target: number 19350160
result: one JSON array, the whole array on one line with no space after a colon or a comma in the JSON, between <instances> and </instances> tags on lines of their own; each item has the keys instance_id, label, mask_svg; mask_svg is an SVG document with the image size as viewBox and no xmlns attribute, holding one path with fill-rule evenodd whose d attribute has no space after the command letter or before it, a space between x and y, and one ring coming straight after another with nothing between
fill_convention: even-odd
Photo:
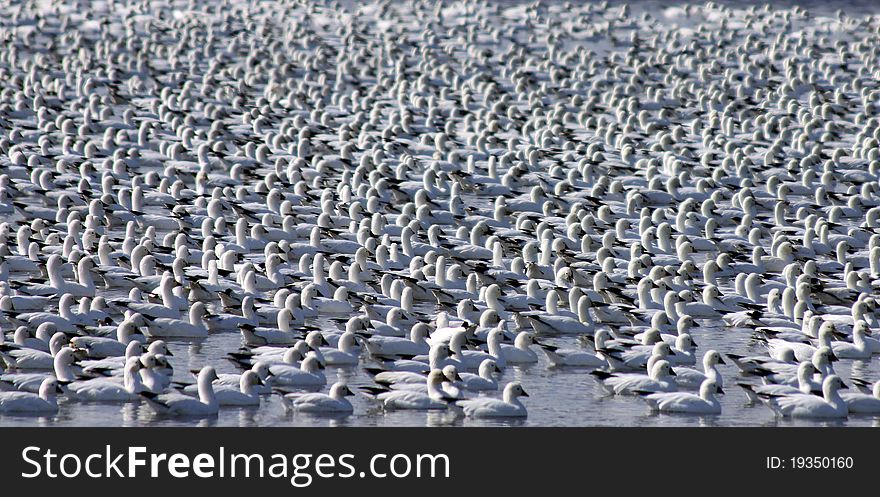
<instances>
[{"instance_id":1,"label":"number 19350160","mask_svg":"<svg viewBox=\"0 0 880 497\"><path fill-rule=\"evenodd\" d=\"M852 469L854 466L854 458L845 456L796 456L784 458L769 455L766 459L766 469Z\"/></svg>"}]
</instances>

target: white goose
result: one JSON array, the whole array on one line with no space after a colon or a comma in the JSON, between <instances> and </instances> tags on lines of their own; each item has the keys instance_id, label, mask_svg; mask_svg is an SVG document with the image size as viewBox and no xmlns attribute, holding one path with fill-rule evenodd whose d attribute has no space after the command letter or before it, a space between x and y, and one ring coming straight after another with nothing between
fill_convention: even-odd
<instances>
[{"instance_id":1,"label":"white goose","mask_svg":"<svg viewBox=\"0 0 880 497\"><path fill-rule=\"evenodd\" d=\"M310 351L302 361L300 367L296 367L288 364L272 364L269 369L273 377L273 386L279 386L304 387L320 387L326 384L326 377L322 371L323 367L314 353Z\"/></svg>"},{"instance_id":2,"label":"white goose","mask_svg":"<svg viewBox=\"0 0 880 497\"><path fill-rule=\"evenodd\" d=\"M880 414L880 381L875 382L871 393L869 394L858 392L844 392L840 395L846 403L850 413L857 414ZM853 379L854 383L857 380Z\"/></svg>"},{"instance_id":3,"label":"white goose","mask_svg":"<svg viewBox=\"0 0 880 497\"><path fill-rule=\"evenodd\" d=\"M48 373L7 373L0 375L0 389L8 389L13 388L18 390L37 393L44 379L53 375ZM54 377L60 382L71 382L77 380L77 374L76 370L73 366L76 359L76 349L64 345L53 358L53 367Z\"/></svg>"},{"instance_id":4,"label":"white goose","mask_svg":"<svg viewBox=\"0 0 880 497\"><path fill-rule=\"evenodd\" d=\"M482 418L509 417L525 417L528 415L526 407L522 403L519 398L529 396L529 394L524 390L519 382L511 382L505 386L502 399L487 397L481 397L473 399L458 401L456 405L459 406L466 417Z\"/></svg>"},{"instance_id":5,"label":"white goose","mask_svg":"<svg viewBox=\"0 0 880 497\"><path fill-rule=\"evenodd\" d=\"M52 413L57 412L58 408L57 401L57 394L63 393L63 391L55 378L51 376L42 380L39 386L37 394L26 392L15 391L11 392L0 392L0 412L5 413Z\"/></svg>"},{"instance_id":6,"label":"white goose","mask_svg":"<svg viewBox=\"0 0 880 497\"><path fill-rule=\"evenodd\" d=\"M708 414L720 414L722 409L715 393L723 393L722 389L715 384L714 380L706 378L700 386L699 395L688 392L663 392L646 394L642 397L653 410L663 413Z\"/></svg>"},{"instance_id":7,"label":"white goose","mask_svg":"<svg viewBox=\"0 0 880 497\"><path fill-rule=\"evenodd\" d=\"M718 388L723 388L723 379L717 367L720 364L725 364L720 354L714 350L708 350L703 357L703 372L692 368L678 367L673 368L676 383L683 388L696 388L701 387L705 380L711 379Z\"/></svg>"},{"instance_id":8,"label":"white goose","mask_svg":"<svg viewBox=\"0 0 880 497\"><path fill-rule=\"evenodd\" d=\"M474 392L497 390L499 384L494 377L494 373L499 373L503 372L493 359L485 359L480 365L478 369L478 374L463 372L459 373L462 387L466 390Z\"/></svg>"},{"instance_id":9,"label":"white goose","mask_svg":"<svg viewBox=\"0 0 880 497\"><path fill-rule=\"evenodd\" d=\"M648 375L631 373L613 373L597 370L589 373L597 378L603 387L610 393L621 395L634 395L640 392L670 392L677 391L678 387L674 380L674 374L668 361L664 360L658 360L653 365Z\"/></svg>"},{"instance_id":10,"label":"white goose","mask_svg":"<svg viewBox=\"0 0 880 497\"><path fill-rule=\"evenodd\" d=\"M315 414L348 414L353 412L353 407L350 401L345 397L355 395L345 384L336 382L331 386L329 394L319 392L305 393L285 393L282 397L283 404L285 408L294 411Z\"/></svg>"},{"instance_id":11,"label":"white goose","mask_svg":"<svg viewBox=\"0 0 880 497\"><path fill-rule=\"evenodd\" d=\"M441 387L446 378L442 370L434 369L428 375L426 379L427 385L427 391L407 390L399 390L385 391L374 395L384 408L390 410L402 409L409 410L430 410L447 409L450 402L454 402L456 399L448 396Z\"/></svg>"},{"instance_id":12,"label":"white goose","mask_svg":"<svg viewBox=\"0 0 880 497\"><path fill-rule=\"evenodd\" d=\"M61 332L57 332L49 339L49 352L45 352L37 349L22 347L12 344L0 344L0 355L7 369L26 370L46 370L54 368L54 358L61 349L61 348L69 344L67 335Z\"/></svg>"},{"instance_id":13,"label":"white goose","mask_svg":"<svg viewBox=\"0 0 880 497\"><path fill-rule=\"evenodd\" d=\"M137 372L143 367L139 357L130 357L126 363L124 368L123 383L106 378L98 378L70 383L67 388L73 398L86 401L111 402L120 402L138 400L140 394L144 389L140 376Z\"/></svg>"},{"instance_id":14,"label":"white goose","mask_svg":"<svg viewBox=\"0 0 880 497\"><path fill-rule=\"evenodd\" d=\"M150 392L141 392L140 394L157 413L184 416L216 416L219 410L219 403L215 395L212 382L218 378L215 369L211 366L204 366L198 376L198 398L185 395L176 392L165 394L158 394Z\"/></svg>"},{"instance_id":15,"label":"white goose","mask_svg":"<svg viewBox=\"0 0 880 497\"><path fill-rule=\"evenodd\" d=\"M264 382L260 377L258 373L252 370L248 370L240 375L239 384L234 386L219 383L220 378L214 381L212 387L217 401L220 406L260 406L260 392L257 387L264 386ZM189 389L184 389L185 393L190 393Z\"/></svg>"},{"instance_id":16,"label":"white goose","mask_svg":"<svg viewBox=\"0 0 880 497\"><path fill-rule=\"evenodd\" d=\"M608 364L604 358L581 349L563 349L553 346L547 344L541 343L540 346L549 359L551 366L556 367L568 366L573 367L586 367L593 368L606 367Z\"/></svg>"},{"instance_id":17,"label":"white goose","mask_svg":"<svg viewBox=\"0 0 880 497\"><path fill-rule=\"evenodd\" d=\"M207 336L209 331L205 318L208 313L203 302L194 302L189 311L189 321L179 319L157 318L153 319L145 317L147 325L144 332L148 336L156 338L203 338Z\"/></svg>"},{"instance_id":18,"label":"white goose","mask_svg":"<svg viewBox=\"0 0 880 497\"><path fill-rule=\"evenodd\" d=\"M840 378L836 375L830 375L824 379L822 389L823 393L822 397L800 393L788 395L758 394L765 400L767 405L778 415L784 417L807 418L846 418L849 412L847 404L840 396L839 389L845 388Z\"/></svg>"},{"instance_id":19,"label":"white goose","mask_svg":"<svg viewBox=\"0 0 880 497\"><path fill-rule=\"evenodd\" d=\"M405 338L388 336L380 336L374 335L364 341L364 345L369 353L374 356L379 357L414 356L428 353L430 346L427 340L429 329L425 323L418 323L411 329L409 338Z\"/></svg>"}]
</instances>

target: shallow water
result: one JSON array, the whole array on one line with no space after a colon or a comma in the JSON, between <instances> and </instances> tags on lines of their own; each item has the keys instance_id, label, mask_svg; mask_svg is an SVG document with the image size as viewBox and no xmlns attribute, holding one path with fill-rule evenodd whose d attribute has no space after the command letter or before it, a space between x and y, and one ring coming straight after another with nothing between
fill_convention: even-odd
<instances>
[{"instance_id":1,"label":"shallow water","mask_svg":"<svg viewBox=\"0 0 880 497\"><path fill-rule=\"evenodd\" d=\"M399 411L385 413L371 400L359 394L352 399L356 413L345 418L286 413L277 395L264 397L260 408L223 408L217 418L191 419L157 416L150 407L139 403L125 404L77 403L61 400L59 414L50 417L0 415L0 426L52 425L57 426L447 426L778 426L880 426L880 416L851 416L845 421L778 420L769 409L761 405L749 406L744 392L735 385L738 370L731 364L719 366L726 381L725 395L721 396L722 415L708 416L655 414L638 398L608 396L586 369L548 369L546 357L539 353L540 362L525 368L508 367L500 377L501 382L521 380L531 397L524 399L529 414L526 420L482 420L466 419L451 412L431 412ZM219 333L198 342L168 341L175 356L170 358L175 370L175 380L193 382L189 369L211 363L221 372L239 372L233 363L219 359L240 345L238 333ZM704 321L704 326L690 330L701 351L714 348L722 352L732 350L763 353L761 345L750 344L748 330L717 327ZM374 384L361 368L341 368L327 367L328 383L344 378L352 388ZM846 379L855 368L863 378L880 378L880 364L840 360L834 367ZM546 338L545 342L576 347L574 338Z\"/></svg>"},{"instance_id":2,"label":"shallow water","mask_svg":"<svg viewBox=\"0 0 880 497\"><path fill-rule=\"evenodd\" d=\"M529 412L528 419L515 421L466 419L451 412L422 412L402 411L385 413L366 397L359 395L353 399L355 414L345 417L323 417L285 412L277 396L266 396L260 408L224 408L215 419L187 419L156 416L149 407L139 402L124 405L72 402L62 399L59 414L48 417L0 415L0 426L52 425L57 426L341 426L596 426L871 426L880 425L880 416L850 416L848 420L832 422L778 419L764 406L749 406L741 389L736 386L737 369L731 364L719 366L726 381L726 395L722 396L723 414L717 416L663 415L652 414L639 398L608 396L585 369L549 369L546 357L539 353L540 363L524 368L510 367L498 378L500 384L520 379L531 396L525 402ZM238 349L241 341L239 333L217 333L201 341L169 341L176 381L193 382L190 370L211 363L221 372L239 372L238 367L224 359L225 353ZM765 352L762 346L753 341L749 330L725 328L722 324L703 321L699 327L689 330L699 347L699 354L711 349L742 354ZM782 5L804 5L821 12L830 12L840 7L865 12L880 10L876 2L788 1ZM874 380L880 378L880 362L864 363L845 360L835 364L837 371L847 382L855 369L859 377ZM328 385L337 379L345 379L352 389L373 384L370 378L360 367L340 368L328 367ZM491 199L465 196L467 205L481 209L490 205ZM574 337L544 339L549 343L566 347L577 346ZM681 2L650 1L635 8L647 9ZM328 320L315 323L327 329L335 327L334 322ZM602 43L586 44L592 49L602 52ZM752 3L748 2L721 1L728 5Z\"/></svg>"}]
</instances>

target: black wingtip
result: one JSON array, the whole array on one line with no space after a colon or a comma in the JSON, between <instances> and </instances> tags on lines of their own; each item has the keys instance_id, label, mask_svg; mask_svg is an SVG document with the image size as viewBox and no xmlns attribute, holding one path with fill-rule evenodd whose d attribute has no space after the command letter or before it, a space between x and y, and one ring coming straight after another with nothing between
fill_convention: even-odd
<instances>
[{"instance_id":1,"label":"black wingtip","mask_svg":"<svg viewBox=\"0 0 880 497\"><path fill-rule=\"evenodd\" d=\"M594 370L589 373L589 374L594 376L601 380L605 380L614 376L613 374L606 371L598 370Z\"/></svg>"}]
</instances>

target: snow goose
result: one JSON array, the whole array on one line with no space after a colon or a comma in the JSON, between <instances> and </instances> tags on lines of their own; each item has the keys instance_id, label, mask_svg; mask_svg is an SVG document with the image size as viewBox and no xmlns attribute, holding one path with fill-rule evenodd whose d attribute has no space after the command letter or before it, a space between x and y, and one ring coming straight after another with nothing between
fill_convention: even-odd
<instances>
[{"instance_id":1,"label":"snow goose","mask_svg":"<svg viewBox=\"0 0 880 497\"><path fill-rule=\"evenodd\" d=\"M301 294L301 304L303 311L310 315L327 314L348 314L353 313L354 309L349 299L349 290L343 286L338 287L334 292L333 298L323 298L317 296L317 290L314 284L309 284L303 290Z\"/></svg>"},{"instance_id":2,"label":"snow goose","mask_svg":"<svg viewBox=\"0 0 880 497\"><path fill-rule=\"evenodd\" d=\"M49 341L49 352L19 346L11 344L0 344L0 355L7 369L28 370L46 370L54 368L54 358L63 346L68 345L69 341L67 335L61 332L56 332Z\"/></svg>"},{"instance_id":3,"label":"snow goose","mask_svg":"<svg viewBox=\"0 0 880 497\"><path fill-rule=\"evenodd\" d=\"M338 366L342 366L357 365L359 361L359 349L357 345L357 338L355 334L350 332L345 332L338 338L338 344L336 348L322 347L319 349L324 359L325 365Z\"/></svg>"},{"instance_id":4,"label":"snow goose","mask_svg":"<svg viewBox=\"0 0 880 497\"><path fill-rule=\"evenodd\" d=\"M171 382L171 378L167 371L167 362L158 355L150 352L140 356L142 366L139 372L144 389L146 392L160 393L167 389Z\"/></svg>"},{"instance_id":5,"label":"snow goose","mask_svg":"<svg viewBox=\"0 0 880 497\"><path fill-rule=\"evenodd\" d=\"M656 360L668 360L674 353L668 343L661 341L654 344L646 350L645 347L634 347L629 350L622 351L605 348L601 349L596 348L606 359L612 371L631 371L644 369L652 358Z\"/></svg>"},{"instance_id":6,"label":"snow goose","mask_svg":"<svg viewBox=\"0 0 880 497\"><path fill-rule=\"evenodd\" d=\"M604 367L608 365L607 361L603 358L584 350L576 349L565 349L542 343L539 345L548 358L552 367L559 367L563 366L595 368Z\"/></svg>"},{"instance_id":7,"label":"snow goose","mask_svg":"<svg viewBox=\"0 0 880 497\"><path fill-rule=\"evenodd\" d=\"M89 358L94 359L98 359L124 355L128 344L133 341L137 341L142 343L146 341L145 337L139 334L139 330L134 321L130 320L123 320L117 327L116 339L106 337L80 336L74 337L70 340L71 344L86 351Z\"/></svg>"},{"instance_id":8,"label":"snow goose","mask_svg":"<svg viewBox=\"0 0 880 497\"><path fill-rule=\"evenodd\" d=\"M498 384L494 377L494 373L499 373L503 372L493 359L485 359L480 365L478 369L478 374L463 372L459 373L461 385L466 390L474 392L493 390L497 390Z\"/></svg>"},{"instance_id":9,"label":"snow goose","mask_svg":"<svg viewBox=\"0 0 880 497\"><path fill-rule=\"evenodd\" d=\"M203 338L207 336L209 331L205 319L207 312L205 305L201 302L194 302L190 308L188 321L178 319L158 318L153 319L145 317L147 325L145 328L145 334L151 337L158 338Z\"/></svg>"},{"instance_id":10,"label":"snow goose","mask_svg":"<svg viewBox=\"0 0 880 497\"><path fill-rule=\"evenodd\" d=\"M71 307L75 302L75 297L71 294L62 294L59 300L58 312L33 312L14 315L8 312L7 313L11 320L26 324L33 329L43 323L51 323L58 331L69 332L74 332L78 331L78 326L83 324L72 311Z\"/></svg>"},{"instance_id":11,"label":"snow goose","mask_svg":"<svg viewBox=\"0 0 880 497\"><path fill-rule=\"evenodd\" d=\"M260 391L258 387L266 386L256 371L248 370L240 375L238 385L229 385L220 383L220 378L214 381L212 386L217 403L221 406L239 406L243 407L260 405ZM195 393L199 393L198 383L194 392L190 387L184 388L184 393L190 394Z\"/></svg>"},{"instance_id":12,"label":"snow goose","mask_svg":"<svg viewBox=\"0 0 880 497\"><path fill-rule=\"evenodd\" d=\"M292 313L286 308L280 310L277 316L277 328L270 328L258 327L245 323L241 323L238 327L242 335L243 340L246 345L251 346L282 345L290 345L295 343L302 338L301 334L293 331L291 324L292 318Z\"/></svg>"},{"instance_id":13,"label":"snow goose","mask_svg":"<svg viewBox=\"0 0 880 497\"><path fill-rule=\"evenodd\" d=\"M101 359L90 359L81 361L80 364L83 368L84 374L106 374L113 375L117 369L123 369L130 358L138 358L147 351L142 343L134 340L127 345L123 356L114 356ZM160 343L160 346L164 347L165 343L161 340L153 343Z\"/></svg>"},{"instance_id":14,"label":"snow goose","mask_svg":"<svg viewBox=\"0 0 880 497\"><path fill-rule=\"evenodd\" d=\"M866 341L867 327L863 321L858 321L853 329L852 338L853 342L833 341L829 344L835 356L841 359L870 359L873 353L872 350Z\"/></svg>"},{"instance_id":15,"label":"snow goose","mask_svg":"<svg viewBox=\"0 0 880 497\"><path fill-rule=\"evenodd\" d=\"M839 390L846 387L837 375L829 375L823 382L822 389L823 393L822 397L800 393L788 395L758 394L760 397L766 400L765 404L773 410L777 415L785 417L826 419L831 418L846 418L849 412L846 402L841 398Z\"/></svg>"},{"instance_id":16,"label":"snow goose","mask_svg":"<svg viewBox=\"0 0 880 497\"><path fill-rule=\"evenodd\" d=\"M320 387L326 384L326 378L322 370L323 368L314 352L309 352L298 367L286 364L272 364L269 369L272 375L272 386L306 387L311 388L316 387Z\"/></svg>"},{"instance_id":17,"label":"snow goose","mask_svg":"<svg viewBox=\"0 0 880 497\"><path fill-rule=\"evenodd\" d=\"M140 394L157 413L184 416L216 416L219 409L219 403L215 395L212 382L218 378L215 369L211 366L204 366L198 374L198 399L175 392L164 394L158 394L151 392L141 392Z\"/></svg>"},{"instance_id":18,"label":"snow goose","mask_svg":"<svg viewBox=\"0 0 880 497\"><path fill-rule=\"evenodd\" d=\"M850 413L857 414L880 414L880 381L874 383L874 385L870 394L859 392L842 392L841 396L846 403ZM855 377L852 382L856 382Z\"/></svg>"},{"instance_id":19,"label":"snow goose","mask_svg":"<svg viewBox=\"0 0 880 497\"><path fill-rule=\"evenodd\" d=\"M717 367L720 364L725 364L720 354L715 350L708 350L703 357L703 372L694 369L681 367L673 368L676 383L682 388L699 388L707 378L714 381L717 387L723 388L723 379Z\"/></svg>"},{"instance_id":20,"label":"snow goose","mask_svg":"<svg viewBox=\"0 0 880 497\"><path fill-rule=\"evenodd\" d=\"M40 311L46 309L49 305L53 297L45 296L15 295L3 295L0 299L0 311L19 313Z\"/></svg>"},{"instance_id":21,"label":"snow goose","mask_svg":"<svg viewBox=\"0 0 880 497\"><path fill-rule=\"evenodd\" d=\"M645 393L642 397L654 411L665 413L706 414L721 414L721 405L716 396L717 393L723 393L722 389L715 384L714 380L707 378L701 383L699 395L688 392L671 392Z\"/></svg>"},{"instance_id":22,"label":"snow goose","mask_svg":"<svg viewBox=\"0 0 880 497\"><path fill-rule=\"evenodd\" d=\"M67 389L73 398L84 401L107 402L118 402L138 400L140 392L145 391L138 371L143 367L139 357L132 357L127 360L124 368L123 383L105 378L98 378L81 381L75 381L67 385Z\"/></svg>"},{"instance_id":23,"label":"snow goose","mask_svg":"<svg viewBox=\"0 0 880 497\"><path fill-rule=\"evenodd\" d=\"M762 401L758 395L760 393L764 393L778 395L786 395L795 393L814 394L822 394L822 383L815 381L814 376L817 372L812 363L808 361L804 361L798 365L798 368L793 383L791 380L780 383L773 383L762 385L752 385L744 383L738 383L739 386L743 388L752 403L756 403Z\"/></svg>"},{"instance_id":24,"label":"snow goose","mask_svg":"<svg viewBox=\"0 0 880 497\"><path fill-rule=\"evenodd\" d=\"M257 360L248 371L255 373L261 382L250 386L249 388L261 394L271 393L271 386L272 376L270 372L270 363L263 360ZM243 373L218 373L218 379L213 383L218 387L240 387ZM191 394L197 392L197 387L191 385L184 388L185 393Z\"/></svg>"},{"instance_id":25,"label":"snow goose","mask_svg":"<svg viewBox=\"0 0 880 497\"><path fill-rule=\"evenodd\" d=\"M590 316L589 312L590 304L588 296L582 295L578 302L578 317L576 318L561 314L555 313L555 308L546 313L540 312L530 312L522 313L529 321L536 332L540 334L571 334L586 335L593 334L595 329L595 324Z\"/></svg>"},{"instance_id":26,"label":"snow goose","mask_svg":"<svg viewBox=\"0 0 880 497\"><path fill-rule=\"evenodd\" d=\"M38 394L26 392L0 392L0 412L7 413L52 413L57 412L58 408L57 403L57 394L64 392L55 378L50 376L41 381L38 390Z\"/></svg>"},{"instance_id":27,"label":"snow goose","mask_svg":"<svg viewBox=\"0 0 880 497\"><path fill-rule=\"evenodd\" d=\"M502 399L487 397L481 397L473 399L457 401L456 405L461 408L466 417L483 418L527 417L527 412L526 408L522 403L519 398L529 396L519 382L511 382L505 386Z\"/></svg>"},{"instance_id":28,"label":"snow goose","mask_svg":"<svg viewBox=\"0 0 880 497\"><path fill-rule=\"evenodd\" d=\"M592 371L590 374L597 378L602 386L610 393L621 395L633 395L637 392L670 392L677 391L678 387L674 380L674 374L668 361L660 360L653 364L650 374L620 373L611 373L599 370Z\"/></svg>"},{"instance_id":29,"label":"snow goose","mask_svg":"<svg viewBox=\"0 0 880 497\"><path fill-rule=\"evenodd\" d=\"M77 358L77 353L76 349L64 345L53 358L53 367L54 377L60 382L71 382L77 380L77 373L74 364ZM46 373L8 373L0 375L0 388L5 389L13 388L19 390L30 392L37 392L43 380L52 374Z\"/></svg>"},{"instance_id":30,"label":"snow goose","mask_svg":"<svg viewBox=\"0 0 880 497\"><path fill-rule=\"evenodd\" d=\"M534 343L532 334L523 330L515 337L514 345L506 344L500 344L500 355L506 364L526 364L538 362L538 357L535 351L530 348Z\"/></svg>"},{"instance_id":31,"label":"snow goose","mask_svg":"<svg viewBox=\"0 0 880 497\"><path fill-rule=\"evenodd\" d=\"M430 372L426 378L427 386L426 391L409 390L373 391L369 389L364 390L378 400L385 409L390 410L402 409L407 410L430 410L447 409L450 402L454 402L456 399L448 396L441 388L446 378L442 370L436 369Z\"/></svg>"},{"instance_id":32,"label":"snow goose","mask_svg":"<svg viewBox=\"0 0 880 497\"><path fill-rule=\"evenodd\" d=\"M830 347L832 335L835 333L833 324L829 322L823 322L820 327L818 334L817 345L813 345L808 343L794 342L781 339L771 339L767 340L767 346L771 356L778 359L780 356L780 351L783 347L793 349L797 361L808 360L811 358L817 347L824 346Z\"/></svg>"},{"instance_id":33,"label":"snow goose","mask_svg":"<svg viewBox=\"0 0 880 497\"><path fill-rule=\"evenodd\" d=\"M383 336L372 336L363 341L368 352L375 357L379 357L414 356L428 353L430 346L426 340L429 330L428 325L424 323L417 323L410 331L410 338Z\"/></svg>"},{"instance_id":34,"label":"snow goose","mask_svg":"<svg viewBox=\"0 0 880 497\"><path fill-rule=\"evenodd\" d=\"M82 280L78 283L67 281L62 275L63 260L59 254L51 254L48 259L45 267L48 275L49 283L29 285L21 288L24 294L45 296L70 294L75 297L95 297L96 288L89 272L95 265L90 257L83 257L77 265L78 274Z\"/></svg>"},{"instance_id":35,"label":"snow goose","mask_svg":"<svg viewBox=\"0 0 880 497\"><path fill-rule=\"evenodd\" d=\"M789 347L781 347L778 351L778 358L766 356L743 356L736 354L729 353L725 354L744 375L754 374L759 371L766 370L772 370L771 368L776 365L792 365L797 363L795 356L794 350Z\"/></svg>"},{"instance_id":36,"label":"snow goose","mask_svg":"<svg viewBox=\"0 0 880 497\"><path fill-rule=\"evenodd\" d=\"M346 397L355 395L345 384L337 382L332 385L328 394L319 392L305 393L284 393L282 390L282 401L285 408L294 411L315 414L345 414L353 412L353 406Z\"/></svg>"},{"instance_id":37,"label":"snow goose","mask_svg":"<svg viewBox=\"0 0 880 497\"><path fill-rule=\"evenodd\" d=\"M32 337L27 326L19 326L13 333L13 341L14 345L25 348L33 349L45 352L50 352L49 342L54 334L56 329L52 323L44 323L39 326ZM0 343L5 343L5 336L0 335Z\"/></svg>"}]
</instances>

